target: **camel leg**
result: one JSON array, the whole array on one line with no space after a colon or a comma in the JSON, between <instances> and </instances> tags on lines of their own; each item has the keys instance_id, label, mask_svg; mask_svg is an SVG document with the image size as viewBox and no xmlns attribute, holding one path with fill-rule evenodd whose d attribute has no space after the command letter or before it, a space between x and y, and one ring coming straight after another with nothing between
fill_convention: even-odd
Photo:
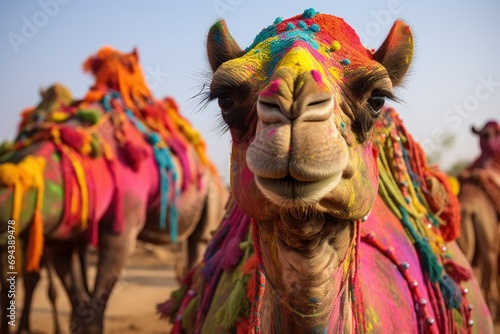
<instances>
[{"instance_id":1,"label":"camel leg","mask_svg":"<svg viewBox=\"0 0 500 334\"><path fill-rule=\"evenodd\" d=\"M477 243L477 253L478 265L481 270L481 285L488 306L493 316L497 313L500 299L498 292L497 282L498 278L498 241L496 233L497 226L492 226L488 222L496 222L496 213L492 210L488 215L487 211L478 212L475 216L474 226L477 238L480 242Z\"/></svg>"},{"instance_id":2,"label":"camel leg","mask_svg":"<svg viewBox=\"0 0 500 334\"><path fill-rule=\"evenodd\" d=\"M34 291L40 279L40 272L25 272L23 276L24 296L23 310L21 316L18 332L20 334L27 334L31 332L30 325L30 317L31 305Z\"/></svg>"},{"instance_id":3,"label":"camel leg","mask_svg":"<svg viewBox=\"0 0 500 334\"><path fill-rule=\"evenodd\" d=\"M81 243L78 248L78 253L79 261L81 266L80 268L83 278L83 284L85 289L90 296L90 289L88 283L88 274L87 276L88 271L86 255L87 251L87 244L83 243Z\"/></svg>"},{"instance_id":4,"label":"camel leg","mask_svg":"<svg viewBox=\"0 0 500 334\"><path fill-rule=\"evenodd\" d=\"M115 233L108 222L100 223L99 244L99 255L98 268L91 300L90 306L95 313L95 317L87 324L86 330L86 334L99 334L104 332L104 315L109 297L113 289L123 270L126 260L134 251L137 237L144 225L146 214L146 200L141 198L129 198L130 203L125 203L125 216L124 231L121 233Z\"/></svg>"},{"instance_id":5,"label":"camel leg","mask_svg":"<svg viewBox=\"0 0 500 334\"><path fill-rule=\"evenodd\" d=\"M476 238L474 229L474 225L472 217L472 213L467 210L463 207L461 214L462 218L461 225L462 229L459 238L457 239L457 243L471 265L474 258L476 246Z\"/></svg>"},{"instance_id":6,"label":"camel leg","mask_svg":"<svg viewBox=\"0 0 500 334\"><path fill-rule=\"evenodd\" d=\"M176 278L180 283L186 274L188 270L188 258L190 253L188 250L188 240L183 241L179 241L176 246L176 252L175 256L174 267Z\"/></svg>"},{"instance_id":7,"label":"camel leg","mask_svg":"<svg viewBox=\"0 0 500 334\"><path fill-rule=\"evenodd\" d=\"M84 287L83 278L79 269L77 252L72 244L65 244L64 245L52 246L46 248L47 260L54 268L60 279L66 291L72 306L72 311L70 329L72 333L82 333L85 326L85 321L92 317L92 314L86 313L88 302L90 298ZM86 319L82 318L82 313L85 313Z\"/></svg>"},{"instance_id":8,"label":"camel leg","mask_svg":"<svg viewBox=\"0 0 500 334\"><path fill-rule=\"evenodd\" d=\"M56 302L57 298L57 294L53 272L54 269L51 264L47 262L46 266L47 270L48 284L48 297L51 303L52 314L54 327L54 334L60 334L62 333L58 315L57 305Z\"/></svg>"},{"instance_id":9,"label":"camel leg","mask_svg":"<svg viewBox=\"0 0 500 334\"><path fill-rule=\"evenodd\" d=\"M218 184L211 180L208 191L204 209L201 217L195 229L188 239L188 270L195 266L199 262L201 261L209 242L212 238L213 233L217 228L223 218L225 210L225 205L229 195L222 184Z\"/></svg>"},{"instance_id":10,"label":"camel leg","mask_svg":"<svg viewBox=\"0 0 500 334\"><path fill-rule=\"evenodd\" d=\"M99 236L99 256L98 269L94 288L89 306L91 309L93 316L86 325L86 329L85 333L92 334L104 333L104 315L109 297L116 283L120 276L129 252L129 233L118 234L108 233L104 233Z\"/></svg>"}]
</instances>

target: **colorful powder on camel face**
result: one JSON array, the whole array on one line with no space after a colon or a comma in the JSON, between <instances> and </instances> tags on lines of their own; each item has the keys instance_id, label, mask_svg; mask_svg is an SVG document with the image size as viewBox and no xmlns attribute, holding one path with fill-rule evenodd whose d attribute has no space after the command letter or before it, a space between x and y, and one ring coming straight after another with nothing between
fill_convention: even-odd
<instances>
[{"instance_id":1,"label":"colorful powder on camel face","mask_svg":"<svg viewBox=\"0 0 500 334\"><path fill-rule=\"evenodd\" d=\"M318 70L323 78L329 78L331 82L342 80L344 72L361 67L372 67L377 65L373 62L371 53L364 48L355 32L343 19L330 15L320 14L310 7L300 15L284 20L280 18L276 19L274 23L261 31L255 38L252 44L245 49L245 54L241 57L228 62L230 67L236 66L254 70L254 78L261 82L272 77L272 75L277 68L282 66L281 62L285 56L295 49L303 49L316 60L314 69ZM297 64L303 60L302 55L297 54Z\"/></svg>"}]
</instances>

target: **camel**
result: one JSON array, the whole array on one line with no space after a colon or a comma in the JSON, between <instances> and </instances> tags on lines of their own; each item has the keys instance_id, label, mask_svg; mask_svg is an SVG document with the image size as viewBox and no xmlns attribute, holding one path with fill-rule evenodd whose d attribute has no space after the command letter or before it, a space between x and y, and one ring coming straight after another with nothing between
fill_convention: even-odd
<instances>
[{"instance_id":1,"label":"camel","mask_svg":"<svg viewBox=\"0 0 500 334\"><path fill-rule=\"evenodd\" d=\"M200 260L211 236L224 213L228 192L205 150L205 144L200 135L180 113L174 99L155 100L147 87L140 65L137 51L122 53L105 46L84 63L84 70L95 76L95 83L82 100L75 100L64 86L56 84L45 92L39 105L24 111L17 138L13 143L2 146L0 170L0 216L4 222L0 227L2 239L0 250L2 265L2 316L1 333L8 333L9 314L5 311L11 301L8 296L10 272L24 273L26 295L31 296L36 284L42 257L49 269L57 272L70 299L72 309L70 329L72 333L102 333L104 329L104 314L109 296L137 239L157 244L180 243L187 251L187 264L176 263L178 272L191 267ZM93 291L88 292L84 255L88 244L97 247L99 258ZM28 299L19 331L30 332ZM15 265L9 267L12 253L15 257ZM15 239L15 250L11 246L11 239Z\"/></svg>"},{"instance_id":2,"label":"camel","mask_svg":"<svg viewBox=\"0 0 500 334\"><path fill-rule=\"evenodd\" d=\"M493 333L492 321L479 287L464 256L454 241L459 231L459 206L444 173L427 165L423 151L406 130L395 110L384 106L386 99L396 99L393 88L401 83L411 63L413 48L412 30L402 21L396 21L379 50L373 51L364 48L354 30L342 18L320 13L311 8L289 19L277 18L274 23L260 32L248 48L240 49L222 20L210 28L207 40L208 59L214 74L207 93L208 100L218 100L222 118L232 137L230 178L233 203L206 251L203 262L186 275L179 290L173 292L169 300L157 307L162 317L170 318L173 333Z\"/></svg>"},{"instance_id":3,"label":"camel","mask_svg":"<svg viewBox=\"0 0 500 334\"><path fill-rule=\"evenodd\" d=\"M480 282L488 305L495 319L500 321L500 280L499 276L500 256L500 127L496 121L489 121L479 130L474 127L470 128L479 138L481 152L480 156L459 175L460 185L460 191L458 195L461 204L462 230L460 236L457 241L467 258L480 273Z\"/></svg>"}]
</instances>

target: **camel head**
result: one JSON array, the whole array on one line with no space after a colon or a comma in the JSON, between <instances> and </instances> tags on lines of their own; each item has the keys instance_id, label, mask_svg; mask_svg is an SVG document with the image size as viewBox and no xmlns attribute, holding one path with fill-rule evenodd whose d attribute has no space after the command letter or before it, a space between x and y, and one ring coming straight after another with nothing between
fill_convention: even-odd
<instances>
[{"instance_id":1,"label":"camel head","mask_svg":"<svg viewBox=\"0 0 500 334\"><path fill-rule=\"evenodd\" d=\"M495 121L488 121L483 127L483 128L479 130L472 126L471 131L475 134L479 136L480 143L480 147L483 154L500 154L500 125Z\"/></svg>"},{"instance_id":2,"label":"camel head","mask_svg":"<svg viewBox=\"0 0 500 334\"><path fill-rule=\"evenodd\" d=\"M152 97L139 62L139 58L137 49L133 49L132 53L124 53L117 51L110 47L104 47L99 50L97 54L89 57L83 64L83 70L92 74L95 80L94 89L101 87L110 88L120 92L129 107L140 106L147 103Z\"/></svg>"},{"instance_id":3,"label":"camel head","mask_svg":"<svg viewBox=\"0 0 500 334\"><path fill-rule=\"evenodd\" d=\"M232 135L231 176L232 191L240 207L254 218L260 220L274 219L273 215L293 210L327 213L334 218L352 221L366 216L373 204L377 193L378 177L376 158L377 153L372 140L372 132L383 109L385 100L393 98L393 87L400 83L409 67L413 52L413 41L410 28L400 21L396 21L381 47L375 52L365 49L355 32L342 18L321 14L310 8L300 15L284 20L279 18L270 26L260 32L249 47L243 51L231 36L224 22L220 20L210 28L207 45L209 61L214 73L210 86L209 99L217 100L224 120Z\"/></svg>"}]
</instances>

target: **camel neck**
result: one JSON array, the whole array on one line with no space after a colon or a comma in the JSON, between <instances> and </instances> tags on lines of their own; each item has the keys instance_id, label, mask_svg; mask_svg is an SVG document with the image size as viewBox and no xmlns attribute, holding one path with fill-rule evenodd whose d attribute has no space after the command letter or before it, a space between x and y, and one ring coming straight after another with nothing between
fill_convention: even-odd
<instances>
[{"instance_id":1,"label":"camel neck","mask_svg":"<svg viewBox=\"0 0 500 334\"><path fill-rule=\"evenodd\" d=\"M275 223L261 222L256 224L258 256L265 282L265 288L263 293L259 320L261 333L352 333L351 285L353 272L350 265L354 263L354 242L356 234L355 225L351 222L330 222L323 219L308 222L284 220Z\"/></svg>"}]
</instances>

